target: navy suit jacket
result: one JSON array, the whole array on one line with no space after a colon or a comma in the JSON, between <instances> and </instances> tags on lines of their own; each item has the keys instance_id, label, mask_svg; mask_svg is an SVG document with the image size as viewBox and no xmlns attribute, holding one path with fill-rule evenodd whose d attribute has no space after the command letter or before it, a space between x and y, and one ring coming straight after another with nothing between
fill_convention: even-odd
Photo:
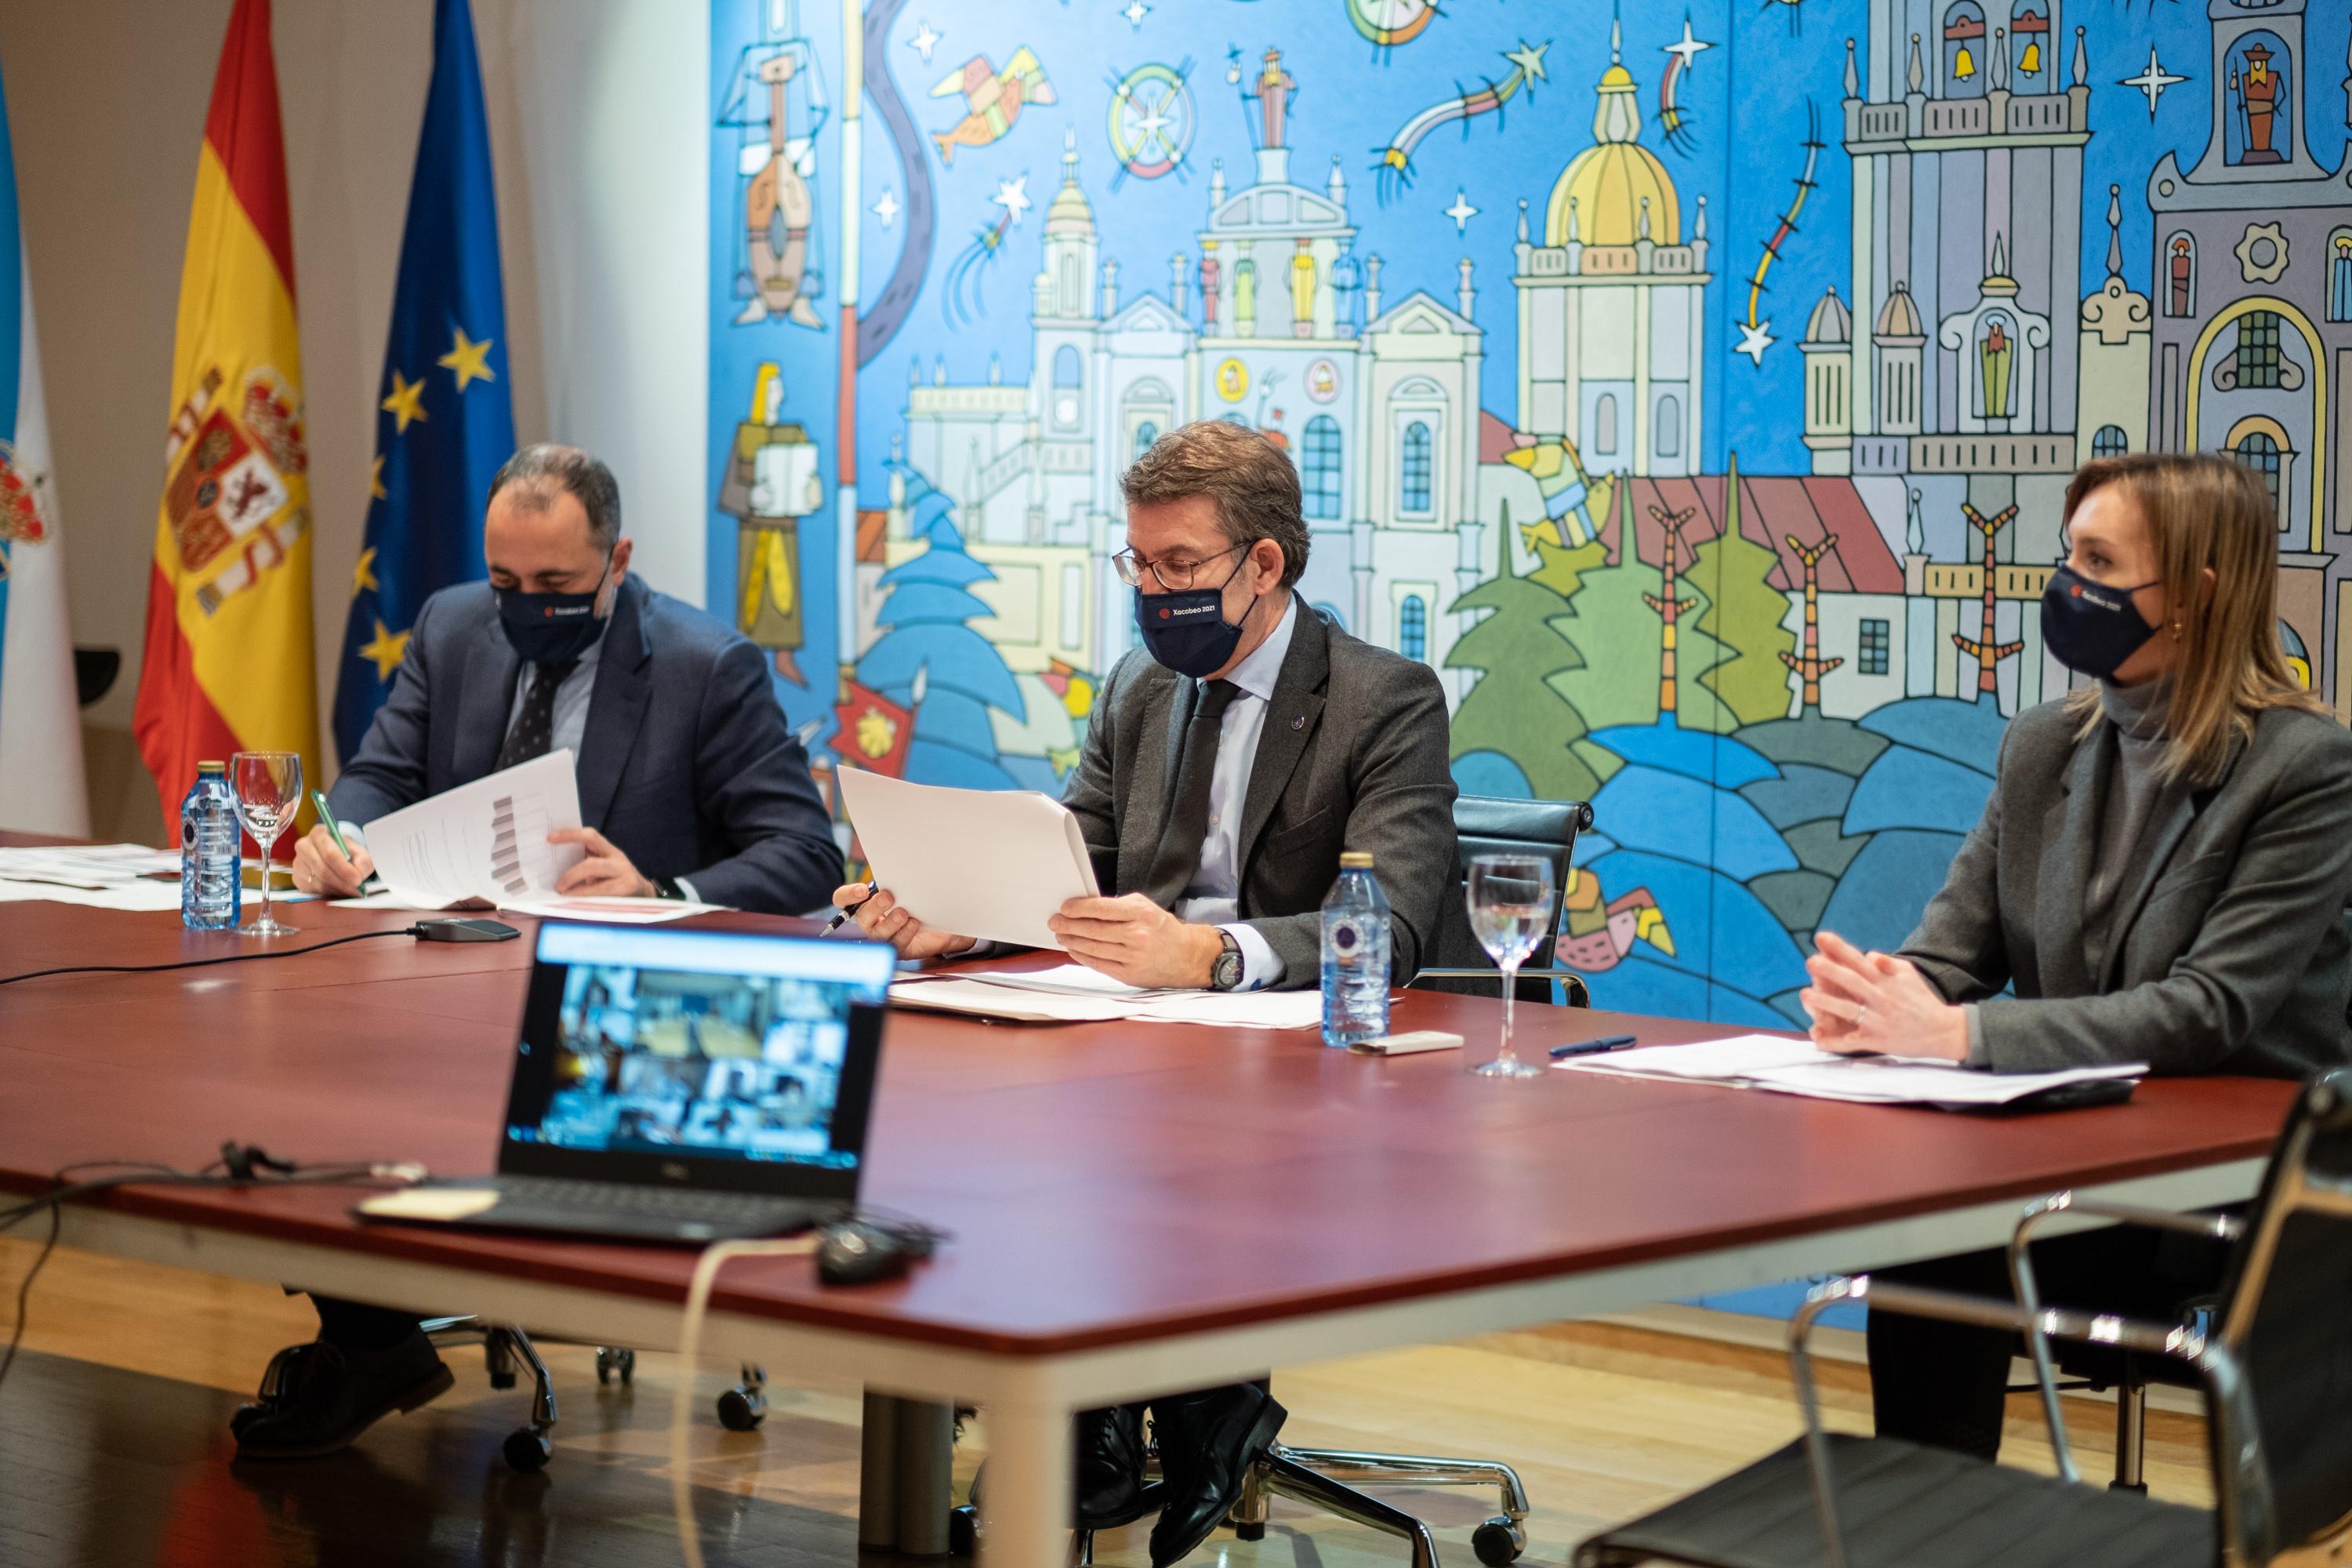
<instances>
[{"instance_id":1,"label":"navy suit jacket","mask_svg":"<svg viewBox=\"0 0 2352 1568\"><path fill-rule=\"evenodd\" d=\"M624 579L604 639L576 769L583 823L603 832L647 878L688 878L704 900L764 912L798 914L826 906L845 868L801 746L785 727L761 649L719 620L630 576ZM503 633L489 584L477 582L443 589L422 605L391 695L329 795L337 818L364 823L495 771L521 665Z\"/></svg>"}]
</instances>

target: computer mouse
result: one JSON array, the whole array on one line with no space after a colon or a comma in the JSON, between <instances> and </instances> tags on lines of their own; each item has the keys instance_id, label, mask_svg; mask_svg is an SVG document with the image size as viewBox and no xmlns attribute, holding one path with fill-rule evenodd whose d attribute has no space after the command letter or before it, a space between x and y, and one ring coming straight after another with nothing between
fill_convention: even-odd
<instances>
[{"instance_id":1,"label":"computer mouse","mask_svg":"<svg viewBox=\"0 0 2352 1568\"><path fill-rule=\"evenodd\" d=\"M829 1285L858 1285L898 1277L907 1271L918 1252L898 1231L867 1221L848 1218L820 1227L815 1256L819 1280Z\"/></svg>"}]
</instances>

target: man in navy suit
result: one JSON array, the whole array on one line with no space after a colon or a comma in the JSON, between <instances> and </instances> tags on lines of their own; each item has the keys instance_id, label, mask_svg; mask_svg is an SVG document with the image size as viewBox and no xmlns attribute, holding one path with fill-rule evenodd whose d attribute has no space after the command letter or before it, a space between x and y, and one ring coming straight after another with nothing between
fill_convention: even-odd
<instances>
[{"instance_id":1,"label":"man in navy suit","mask_svg":"<svg viewBox=\"0 0 2352 1568\"><path fill-rule=\"evenodd\" d=\"M391 695L330 794L331 809L348 828L555 749L574 752L583 826L551 836L587 850L558 886L565 894L687 897L764 912L800 913L826 906L843 864L800 746L785 727L759 648L712 616L649 588L628 574L633 542L622 535L618 489L604 464L575 448L545 443L518 451L493 480L483 531L490 580L438 592L420 608ZM373 867L362 845L347 859L322 825L298 844L293 879L302 891L349 897Z\"/></svg>"},{"instance_id":2,"label":"man in navy suit","mask_svg":"<svg viewBox=\"0 0 2352 1568\"><path fill-rule=\"evenodd\" d=\"M844 866L799 744L785 729L759 648L716 619L630 577L631 542L621 534L618 487L604 464L574 447L542 444L519 451L493 479L483 533L490 582L444 589L421 606L392 694L329 795L334 816L352 826L555 749L574 752L583 826L550 835L587 853L558 883L565 894L689 898L767 912L799 913L824 906ZM452 1383L413 1313L320 1297L319 1341L279 1352L257 1399L231 1419L240 1458L299 1458L338 1451L389 1412L416 1408ZM373 868L362 838L347 858L323 826L298 844L294 880L304 892L352 895Z\"/></svg>"}]
</instances>

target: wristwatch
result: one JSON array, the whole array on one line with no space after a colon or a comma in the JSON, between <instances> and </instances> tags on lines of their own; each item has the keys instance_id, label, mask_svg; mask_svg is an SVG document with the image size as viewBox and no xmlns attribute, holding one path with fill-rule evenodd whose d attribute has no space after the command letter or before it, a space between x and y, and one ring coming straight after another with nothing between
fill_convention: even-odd
<instances>
[{"instance_id":1,"label":"wristwatch","mask_svg":"<svg viewBox=\"0 0 2352 1568\"><path fill-rule=\"evenodd\" d=\"M1218 931L1222 947L1212 966L1211 987L1218 992L1230 992L1238 988L1244 977L1244 959L1238 943L1233 933L1221 928Z\"/></svg>"}]
</instances>

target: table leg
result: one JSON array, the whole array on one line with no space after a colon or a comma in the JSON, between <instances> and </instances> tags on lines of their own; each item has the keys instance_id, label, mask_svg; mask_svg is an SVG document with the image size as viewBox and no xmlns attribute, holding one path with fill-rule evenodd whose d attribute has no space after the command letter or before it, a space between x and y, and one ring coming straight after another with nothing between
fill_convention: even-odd
<instances>
[{"instance_id":1,"label":"table leg","mask_svg":"<svg viewBox=\"0 0 2352 1568\"><path fill-rule=\"evenodd\" d=\"M898 1546L898 1448L899 1399L870 1390L864 1392L861 1447L858 1543L863 1550L893 1551Z\"/></svg>"},{"instance_id":2,"label":"table leg","mask_svg":"<svg viewBox=\"0 0 2352 1568\"><path fill-rule=\"evenodd\" d=\"M984 1408L989 1456L982 1537L982 1568L1058 1568L1068 1560L1069 1540L1072 1412L1059 1407L1014 1402L992 1402Z\"/></svg>"}]
</instances>

